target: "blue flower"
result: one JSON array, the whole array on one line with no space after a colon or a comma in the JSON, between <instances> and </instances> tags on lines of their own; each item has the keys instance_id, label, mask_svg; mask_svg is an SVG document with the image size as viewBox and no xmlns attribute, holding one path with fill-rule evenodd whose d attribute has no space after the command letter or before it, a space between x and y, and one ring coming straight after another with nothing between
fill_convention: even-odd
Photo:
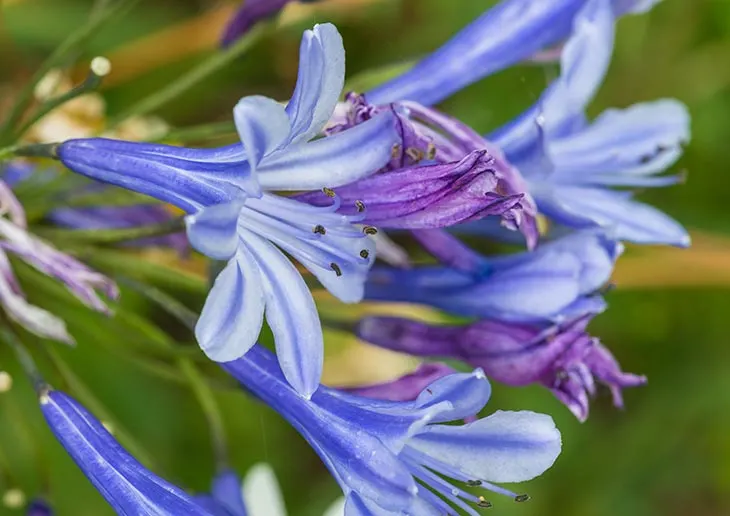
<instances>
[{"instance_id":1,"label":"blue flower","mask_svg":"<svg viewBox=\"0 0 730 516\"><path fill-rule=\"evenodd\" d=\"M608 67L613 47L615 16L610 0L589 0L576 18L573 34L562 52L560 78L550 85L536 104L511 123L488 137L502 148L510 162L520 170L540 211L561 224L573 227L601 227L613 238L640 243L663 243L680 246L689 246L689 236L682 226L659 210L634 200L631 191L615 191L612 187L657 187L675 184L681 180L681 176L655 177L680 158L683 143L689 140L689 116L684 105L675 100L667 99L638 104L623 110L615 109L608 110L590 123L583 112L600 85Z\"/></svg>"},{"instance_id":2,"label":"blue flower","mask_svg":"<svg viewBox=\"0 0 730 516\"><path fill-rule=\"evenodd\" d=\"M560 43L569 36L574 18L581 8L592 0L503 0L463 29L446 43L400 76L370 91L367 95L370 102L377 104L408 100L427 105L435 104L473 83L485 77L531 57L547 47ZM608 0L610 9L614 15L645 12L660 0Z\"/></svg>"},{"instance_id":3,"label":"blue flower","mask_svg":"<svg viewBox=\"0 0 730 516\"><path fill-rule=\"evenodd\" d=\"M41 409L50 428L58 440L104 498L121 515L135 515L139 514L165 516L172 515L215 516L198 505L183 491L149 471L123 448L95 417L69 396L59 391L47 390L40 397Z\"/></svg>"},{"instance_id":4,"label":"blue flower","mask_svg":"<svg viewBox=\"0 0 730 516\"><path fill-rule=\"evenodd\" d=\"M268 464L260 463L250 467L242 483L236 473L231 470L224 471L216 476L213 481L210 495L195 496L197 502L216 516L286 516L286 510L281 492L274 471ZM324 516L343 516L344 500L338 499L325 511Z\"/></svg>"},{"instance_id":5,"label":"blue flower","mask_svg":"<svg viewBox=\"0 0 730 516\"><path fill-rule=\"evenodd\" d=\"M50 506L44 499L40 498L34 498L28 505L26 511L26 516L53 516L54 513Z\"/></svg>"},{"instance_id":6,"label":"blue flower","mask_svg":"<svg viewBox=\"0 0 730 516\"><path fill-rule=\"evenodd\" d=\"M540 246L534 251L505 256L484 257L467 248L451 235L439 230L415 232L427 250L450 265L402 269L376 268L371 272L366 289L366 299L408 302L426 304L458 315L472 317L489 317L503 320L523 322L553 320L559 321L582 314L599 312L605 307L600 293L610 278L615 260L622 251L620 244L595 232L578 232Z\"/></svg>"},{"instance_id":7,"label":"blue flower","mask_svg":"<svg viewBox=\"0 0 730 516\"><path fill-rule=\"evenodd\" d=\"M256 345L245 357L221 365L246 388L282 415L312 446L340 485L346 497L346 515L415 514L420 515L455 514L454 506L471 515L477 514L470 505L487 506L488 502L482 497L467 492L458 485L476 485L523 500L525 499L490 482L524 482L541 474L553 464L561 449L560 435L549 416L527 412L497 412L485 418L463 425L440 424L475 416L485 406L490 394L490 386L482 372L444 376L428 386L413 402L394 402L364 398L321 386L309 400L302 399L286 382L272 353Z\"/></svg>"},{"instance_id":8,"label":"blue flower","mask_svg":"<svg viewBox=\"0 0 730 516\"><path fill-rule=\"evenodd\" d=\"M301 45L299 75L292 98L285 107L268 98L257 96L243 98L234 109L234 118L243 145L238 144L215 149L193 149L101 139L70 140L57 147L58 157L73 171L98 180L135 190L175 205L187 212L187 230L190 244L205 255L228 262L210 292L196 330L197 339L208 356L219 362L239 358L254 344L262 325L264 312L275 337L278 355L286 376L303 396L309 396L318 385L323 359L321 327L312 297L301 275L280 249L288 253L310 270L327 289L344 302L356 302L363 296L363 283L373 261L373 244L355 223L363 219L361 214L349 217L338 214L339 200L333 196L331 206L317 207L273 194L269 190L307 190L344 185L373 173L389 161L397 135L392 114L384 113L347 131L312 141L321 131L334 110L344 79L344 51L341 38L334 25L326 24L305 32Z\"/></svg>"}]
</instances>

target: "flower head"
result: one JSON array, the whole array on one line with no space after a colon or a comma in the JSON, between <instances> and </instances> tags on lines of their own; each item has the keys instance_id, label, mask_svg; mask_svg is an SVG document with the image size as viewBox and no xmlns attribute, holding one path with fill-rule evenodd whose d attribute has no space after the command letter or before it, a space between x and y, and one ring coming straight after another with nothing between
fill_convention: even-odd
<instances>
[{"instance_id":1,"label":"flower head","mask_svg":"<svg viewBox=\"0 0 730 516\"><path fill-rule=\"evenodd\" d=\"M621 245L599 234L587 232L573 234L540 246L536 251L504 256L484 257L465 247L447 233L439 232L420 234L420 239L431 253L449 263L450 267L434 266L405 269L374 268L368 280L366 298L376 300L411 302L425 304L459 315L471 317L489 317L512 321L527 321L562 320L586 313L592 313L604 309L600 293L610 278L615 260L622 250Z\"/></svg>"},{"instance_id":2,"label":"flower head","mask_svg":"<svg viewBox=\"0 0 730 516\"><path fill-rule=\"evenodd\" d=\"M381 85L368 93L369 101L379 104L407 100L415 101L425 105L435 104L476 81L526 59L552 45L558 44L568 37L571 31L573 20L583 6L593 0L556 0L546 1L524 0L503 0L471 23L438 49L416 64L413 68L396 78ZM660 0L607 0L607 5L613 16L647 11Z\"/></svg>"},{"instance_id":3,"label":"flower head","mask_svg":"<svg viewBox=\"0 0 730 516\"><path fill-rule=\"evenodd\" d=\"M615 191L612 187L657 187L675 184L682 180L681 176L656 177L680 157L683 143L689 140L689 116L685 106L675 100L665 99L635 105L623 110L615 109L607 110L592 122L587 121L585 110L601 83L609 64L613 46L615 15L610 0L588 0L575 19L573 33L562 51L560 77L548 87L537 103L512 122L490 135L490 139L502 148L510 162L520 170L541 212L560 223L575 228L600 227L613 238L641 243L664 243L682 246L690 244L688 234L677 222L658 210L634 200L631 191Z\"/></svg>"},{"instance_id":4,"label":"flower head","mask_svg":"<svg viewBox=\"0 0 730 516\"><path fill-rule=\"evenodd\" d=\"M104 498L120 514L140 514L164 516L171 514L209 516L215 516L197 504L183 491L149 471L124 449L94 416L69 396L59 391L47 390L41 394L40 402L42 411L51 430L58 440Z\"/></svg>"},{"instance_id":5,"label":"flower head","mask_svg":"<svg viewBox=\"0 0 730 516\"><path fill-rule=\"evenodd\" d=\"M418 356L456 359L482 369L491 379L513 386L522 386L538 382L548 388L583 422L588 416L589 396L595 393L595 380L611 388L615 407L622 408L621 388L642 385L647 381L645 377L622 372L610 352L595 338L586 333L585 328L590 319L590 315L562 323L522 324L489 319L485 319L463 326L440 326L394 317L367 317L358 324L356 334L364 340L382 347Z\"/></svg>"},{"instance_id":6,"label":"flower head","mask_svg":"<svg viewBox=\"0 0 730 516\"><path fill-rule=\"evenodd\" d=\"M386 112L350 130L312 141L321 131L333 112L344 81L344 51L341 38L334 25L324 24L305 32L301 45L299 76L292 98L285 106L265 97L256 96L243 98L234 109L234 118L242 143L216 149L193 149L99 139L70 140L57 147L58 156L70 169L88 177L138 191L174 205L191 214L186 218L190 245L209 257L229 261L211 289L195 333L203 350L215 361L229 361L240 357L256 342L265 312L276 341L278 354L287 377L305 397L317 388L322 366L322 332L312 297L299 272L281 250L288 253L310 270L329 291L345 302L357 302L362 296L364 279L373 261L372 243L356 224L363 219L360 215L349 217L338 214L339 198L332 197L330 206L317 207L267 192L271 190L307 190L341 186L371 174L388 162L397 136L392 115Z\"/></svg>"},{"instance_id":7,"label":"flower head","mask_svg":"<svg viewBox=\"0 0 730 516\"><path fill-rule=\"evenodd\" d=\"M429 385L413 402L394 402L364 398L321 386L309 400L302 399L286 384L274 357L263 348L256 346L244 358L221 365L249 390L280 413L308 440L340 485L347 498L345 513L350 514L455 514L453 507L459 507L471 515L476 514L471 506L486 506L486 500L462 490L457 484L481 485L490 490L522 498L489 482L517 482L534 478L551 466L560 451L560 435L550 417L529 412L499 412L474 422L458 426L440 424L475 416L487 401L490 393L489 384L481 371L446 376ZM444 497L439 499L431 490Z\"/></svg>"}]
</instances>

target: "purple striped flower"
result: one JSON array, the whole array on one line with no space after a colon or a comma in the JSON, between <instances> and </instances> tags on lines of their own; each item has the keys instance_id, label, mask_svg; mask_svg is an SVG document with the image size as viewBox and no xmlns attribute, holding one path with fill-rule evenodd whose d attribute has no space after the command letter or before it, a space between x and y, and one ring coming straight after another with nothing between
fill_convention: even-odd
<instances>
[{"instance_id":1,"label":"purple striped flower","mask_svg":"<svg viewBox=\"0 0 730 516\"><path fill-rule=\"evenodd\" d=\"M611 354L600 342L585 331L591 315L562 323L522 324L489 319L484 319L464 326L446 325L435 325L394 317L368 317L360 321L356 330L357 336L368 342L388 349L421 357L434 357L461 360L472 366L481 368L489 378L511 386L521 386L538 383L548 388L582 422L588 417L589 397L595 394L595 381L607 385L612 391L614 406L623 408L621 389L646 384L645 377L622 372L618 364Z\"/></svg>"}]
</instances>

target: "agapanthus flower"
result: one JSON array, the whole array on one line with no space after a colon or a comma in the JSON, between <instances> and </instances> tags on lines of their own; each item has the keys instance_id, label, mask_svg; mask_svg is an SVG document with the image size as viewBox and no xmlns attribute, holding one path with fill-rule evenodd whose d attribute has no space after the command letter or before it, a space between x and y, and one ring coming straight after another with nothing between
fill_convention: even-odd
<instances>
[{"instance_id":1,"label":"agapanthus flower","mask_svg":"<svg viewBox=\"0 0 730 516\"><path fill-rule=\"evenodd\" d=\"M26 509L26 516L53 516L54 512L51 507L44 499L40 498L36 498L29 503Z\"/></svg>"},{"instance_id":2,"label":"agapanthus flower","mask_svg":"<svg viewBox=\"0 0 730 516\"><path fill-rule=\"evenodd\" d=\"M359 321L355 333L363 340L382 347L416 356L446 358L460 360L483 370L489 378L511 386L521 386L538 383L546 387L582 422L588 417L590 395L595 395L595 381L607 385L612 392L614 405L618 408L623 408L621 389L646 384L646 377L623 372L609 351L595 338L586 332L586 327L592 316L588 315L558 324L548 322L536 324L513 323L492 319L483 319L467 325L438 325L395 317L370 316Z\"/></svg>"},{"instance_id":3,"label":"agapanthus flower","mask_svg":"<svg viewBox=\"0 0 730 516\"><path fill-rule=\"evenodd\" d=\"M534 251L509 255L485 257L463 246L454 238L439 232L435 241L424 238L420 239L431 253L450 261L450 266L427 266L405 269L377 267L371 272L366 289L366 298L372 300L408 302L426 304L461 316L491 318L521 322L552 320L558 321L583 314L600 311L603 307L602 292L610 278L615 260L622 251L622 245L598 233L578 232L540 246Z\"/></svg>"},{"instance_id":4,"label":"agapanthus flower","mask_svg":"<svg viewBox=\"0 0 730 516\"><path fill-rule=\"evenodd\" d=\"M171 220L175 215L162 204L138 204L136 205L76 207L72 208L58 208L49 213L48 217L54 224L64 227L79 229L104 229L127 228L160 224ZM129 242L128 245L141 246L161 246L170 247L182 254L188 250L189 246L185 233L173 233L167 235L145 238Z\"/></svg>"},{"instance_id":5,"label":"agapanthus flower","mask_svg":"<svg viewBox=\"0 0 730 516\"><path fill-rule=\"evenodd\" d=\"M8 186L0 179L0 301L8 317L36 335L68 343L74 342L63 320L43 309L28 303L19 283L15 277L7 253L15 255L42 273L62 282L67 289L86 306L103 313L111 313L109 308L95 290L100 289L107 297L114 299L120 294L113 281L35 237L27 230L25 212L22 206Z\"/></svg>"},{"instance_id":6,"label":"agapanthus flower","mask_svg":"<svg viewBox=\"0 0 730 516\"><path fill-rule=\"evenodd\" d=\"M424 515L457 514L455 506L473 516L478 515L472 506L489 506L485 498L465 491L458 484L478 486L523 500L520 496L490 482L523 482L541 474L553 464L561 449L560 435L549 416L527 412L498 412L474 422L460 425L441 424L474 416L484 407L490 395L490 385L482 372L448 375L429 385L413 402L394 402L365 398L320 386L309 401L304 399L287 384L274 356L264 348L256 345L244 358L221 365L247 389L282 415L312 446L340 485L346 497L345 514L352 515L413 514Z\"/></svg>"},{"instance_id":7,"label":"agapanthus flower","mask_svg":"<svg viewBox=\"0 0 730 516\"><path fill-rule=\"evenodd\" d=\"M420 61L411 69L398 77L379 86L368 93L368 99L375 104L384 104L397 101L411 100L426 105L437 103L465 87L489 75L524 60L549 47L560 43L570 35L575 17L582 7L593 0L504 0L487 11L434 52ZM606 0L613 16L647 11L660 0Z\"/></svg>"},{"instance_id":8,"label":"agapanthus flower","mask_svg":"<svg viewBox=\"0 0 730 516\"><path fill-rule=\"evenodd\" d=\"M156 515L160 516L181 515L215 516L198 504L186 493L148 470L123 448L99 421L75 400L62 392L54 390L46 390L41 393L40 400L41 409L52 432L79 467L109 504L121 515Z\"/></svg>"},{"instance_id":9,"label":"agapanthus flower","mask_svg":"<svg viewBox=\"0 0 730 516\"><path fill-rule=\"evenodd\" d=\"M287 512L284 503L283 497L273 469L268 464L260 463L252 466L247 473L242 483L235 471L227 470L217 475L212 482L210 495L195 496L196 502L206 508L215 516L286 516ZM344 509L344 499L338 499L325 510L323 516L342 516Z\"/></svg>"},{"instance_id":10,"label":"agapanthus flower","mask_svg":"<svg viewBox=\"0 0 730 516\"><path fill-rule=\"evenodd\" d=\"M435 110L413 102L398 102L383 106L372 105L363 95L348 93L346 102L339 105L327 130L328 134L335 134L359 125L383 113L392 112L396 120L399 137L389 162L379 173L335 190L347 200L360 196L368 208L364 215L366 221L386 229L410 229L441 228L496 215L504 227L519 231L524 235L529 247L535 246L538 236L536 220L537 209L527 191L527 186L515 167L506 162L500 150L470 128ZM321 205L321 196L311 193L301 198ZM349 206L340 209L340 213L353 213Z\"/></svg>"},{"instance_id":11,"label":"agapanthus flower","mask_svg":"<svg viewBox=\"0 0 730 516\"><path fill-rule=\"evenodd\" d=\"M333 112L344 81L344 51L340 35L332 24L323 24L305 33L301 43L299 76L292 98L285 107L270 99L258 96L242 98L234 109L234 118L242 143L214 149L190 149L172 146L97 139L71 140L58 145L57 154L68 168L86 176L147 194L174 205L190 214L187 218L187 233L192 246L209 257L228 261L209 294L196 329L197 340L208 356L217 362L238 359L256 342L265 315L275 337L278 355L287 377L304 396L310 395L318 384L322 366L322 333L314 302L301 274L279 248L283 249L310 270L329 291L345 302L356 302L362 298L364 279L374 259L371 241L356 223L361 216L346 217L336 213L340 201L334 196L331 206L317 207L269 192L273 190L311 190L350 183L376 171L388 161L397 138L392 114L387 112L349 130L310 142L319 134Z\"/></svg>"},{"instance_id":12,"label":"agapanthus flower","mask_svg":"<svg viewBox=\"0 0 730 516\"><path fill-rule=\"evenodd\" d=\"M680 158L683 143L689 140L689 115L685 106L672 98L634 105L624 110L610 109L591 122L586 119L585 110L601 83L608 68L613 47L615 16L610 0L589 0L575 19L573 33L562 52L560 77L551 84L535 104L511 123L489 136L505 153L509 161L519 169L542 213L562 224L572 227L601 227L616 239L644 243L663 243L681 246L689 245L689 235L678 223L657 209L634 200L631 191L615 191L611 187L658 187L678 183L682 176L655 177Z\"/></svg>"},{"instance_id":13,"label":"agapanthus flower","mask_svg":"<svg viewBox=\"0 0 730 516\"><path fill-rule=\"evenodd\" d=\"M456 373L455 369L445 364L436 362L422 363L412 372L404 375L392 381L354 387L340 388L340 390L364 397L392 401L411 401L416 399L427 386L445 376Z\"/></svg>"},{"instance_id":14,"label":"agapanthus flower","mask_svg":"<svg viewBox=\"0 0 730 516\"><path fill-rule=\"evenodd\" d=\"M220 43L225 47L231 44L250 30L255 24L263 19L276 15L288 4L295 1L306 3L314 2L319 0L244 0L226 26Z\"/></svg>"}]
</instances>

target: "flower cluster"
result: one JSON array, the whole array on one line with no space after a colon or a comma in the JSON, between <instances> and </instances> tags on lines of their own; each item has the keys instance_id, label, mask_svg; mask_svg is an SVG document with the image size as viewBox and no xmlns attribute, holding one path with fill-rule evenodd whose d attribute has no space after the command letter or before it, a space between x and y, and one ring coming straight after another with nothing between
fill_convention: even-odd
<instances>
[{"instance_id":1,"label":"flower cluster","mask_svg":"<svg viewBox=\"0 0 730 516\"><path fill-rule=\"evenodd\" d=\"M184 252L188 246L220 265L193 332L202 351L248 393L280 414L310 444L341 488L344 497L327 515L477 515L476 508L489 507L488 492L526 501L527 497L496 484L527 481L550 469L561 451L561 436L550 416L526 411L482 413L492 391L488 378L514 387L537 383L547 388L582 422L599 383L609 387L616 407L623 407L622 388L645 384L645 377L623 372L609 350L586 330L593 317L607 308L606 294L624 242L687 246L687 232L666 214L636 200L630 188L675 185L680 177L658 175L674 164L689 136L689 116L678 101L663 100L607 111L591 121L585 113L609 66L617 18L625 14L645 12L655 0L503 0L410 70L364 94L348 92L340 102L345 76L344 42L334 25L325 23L306 31L301 41L297 81L290 99L282 103L264 96L244 96L231 111L239 142L221 147L198 148L96 137L68 139L40 149L76 175L150 197L184 212L186 232L133 240L134 245L168 245ZM36 378L42 412L55 436L107 501L120 514L244 516L253 512L272 472L257 466L243 483L228 466L218 471L209 494L194 496L160 478L130 454L101 423L76 400ZM432 307L467 321L441 325L391 316L366 316L347 328L365 342L417 357L456 360L475 370L466 373L437 362L422 363L414 372L384 383L336 388L321 385L324 351L322 323L311 290L321 288L343 303L393 302ZM75 296L96 311L108 310L94 289L117 296L113 282L29 234L24 209L5 182L0 181L0 300L8 316L39 335L69 341L63 321L25 301L4 251L17 255L43 273L62 281ZM533 105L507 125L484 134L432 106L476 80L547 51L559 58L560 73ZM56 224L86 231L154 224L171 218L168 207L157 205L58 207L47 217ZM289 1L248 1L238 10L222 37L226 47L261 19L278 13ZM527 249L509 254L483 254L479 241L499 240L516 234ZM275 353L258 342L265 322L272 333ZM264 514L284 513L283 503L266 498ZM433 260L416 265L413 242ZM33 515L51 510L39 501Z\"/></svg>"}]
</instances>

